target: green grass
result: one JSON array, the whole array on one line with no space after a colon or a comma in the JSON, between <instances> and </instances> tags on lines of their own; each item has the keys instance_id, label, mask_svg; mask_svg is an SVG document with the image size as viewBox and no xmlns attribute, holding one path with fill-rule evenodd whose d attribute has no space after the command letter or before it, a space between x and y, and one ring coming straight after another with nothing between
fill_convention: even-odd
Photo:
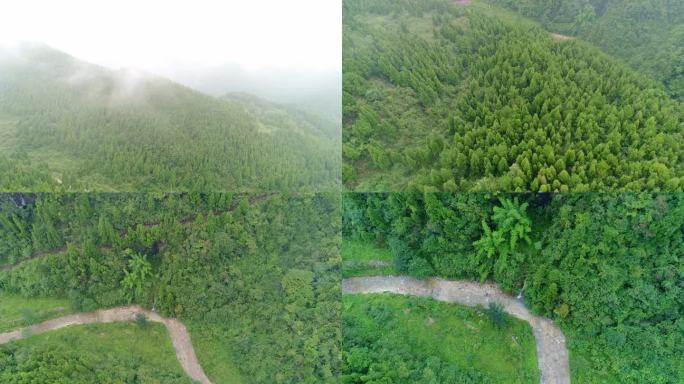
<instances>
[{"instance_id":1,"label":"green grass","mask_svg":"<svg viewBox=\"0 0 684 384\"><path fill-rule=\"evenodd\" d=\"M32 336L22 340L12 342L0 347L0 360L4 366L0 373L0 383L86 383L90 382L111 383L178 383L189 384L193 381L184 373L175 355L171 340L165 327L160 324L148 322L144 327L132 322L96 324L73 326Z\"/></svg>"},{"instance_id":2,"label":"green grass","mask_svg":"<svg viewBox=\"0 0 684 384\"><path fill-rule=\"evenodd\" d=\"M531 327L526 322L507 316L507 325L503 328L498 328L492 323L484 310L422 298L385 294L359 295L344 295L343 300L343 325L345 360L349 361L350 350L367 348L374 352L369 354L372 363L393 365L395 355L402 366L419 371L418 375L400 380L393 378L393 382L409 382L422 379L425 371L420 371L428 361L441 361L441 366L460 372L468 372L471 382L506 383L539 383L535 342ZM383 370L377 364L373 370ZM395 366L389 368L396 371L400 369ZM345 371L350 374L347 364Z\"/></svg>"},{"instance_id":3,"label":"green grass","mask_svg":"<svg viewBox=\"0 0 684 384\"><path fill-rule=\"evenodd\" d=\"M360 241L344 239L342 245L343 277L349 277L371 275L388 275L395 274L394 264L392 255L388 249L379 247L371 243Z\"/></svg>"},{"instance_id":4,"label":"green grass","mask_svg":"<svg viewBox=\"0 0 684 384\"><path fill-rule=\"evenodd\" d=\"M203 325L194 323L189 323L188 328L191 334L196 354L206 374L214 384L241 384L245 382L240 375L238 370L234 364L232 354L230 350L230 346L223 342L224 339L216 337L209 328Z\"/></svg>"},{"instance_id":5,"label":"green grass","mask_svg":"<svg viewBox=\"0 0 684 384\"><path fill-rule=\"evenodd\" d=\"M52 318L63 316L72 313L73 311L68 300L57 298L34 298L28 299L18 295L6 293L0 291L0 332L4 332L14 330Z\"/></svg>"}]
</instances>

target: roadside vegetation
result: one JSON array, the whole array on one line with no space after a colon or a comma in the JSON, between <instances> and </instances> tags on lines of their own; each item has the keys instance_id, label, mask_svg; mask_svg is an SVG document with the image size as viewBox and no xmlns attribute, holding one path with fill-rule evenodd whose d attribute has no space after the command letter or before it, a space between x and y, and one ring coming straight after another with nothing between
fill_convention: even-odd
<instances>
[{"instance_id":1,"label":"roadside vegetation","mask_svg":"<svg viewBox=\"0 0 684 384\"><path fill-rule=\"evenodd\" d=\"M501 327L491 320L484 309L466 307L456 304L439 302L431 299L399 296L390 294L343 295L344 370L342 383L375 383L379 382L404 383L539 383L535 342L530 326L525 322L501 313Z\"/></svg>"},{"instance_id":2,"label":"roadside vegetation","mask_svg":"<svg viewBox=\"0 0 684 384\"><path fill-rule=\"evenodd\" d=\"M135 303L166 317L175 317L188 326L201 365L213 383L333 383L340 369L339 291L340 271L339 197L335 194L286 195L280 194L131 194L0 194L0 294L31 300L58 297L71 311L87 311Z\"/></svg>"},{"instance_id":3,"label":"roadside vegetation","mask_svg":"<svg viewBox=\"0 0 684 384\"><path fill-rule=\"evenodd\" d=\"M183 371L177 359L167 331L162 324L150 323L141 324L133 322L81 325L52 331L0 346L0 382L10 384L33 383L37 384L60 383L87 384L95 383L188 384L194 383Z\"/></svg>"},{"instance_id":4,"label":"roadside vegetation","mask_svg":"<svg viewBox=\"0 0 684 384\"><path fill-rule=\"evenodd\" d=\"M366 242L369 246L385 248L391 253L397 273L419 277L437 276L446 278L496 282L513 296L520 296L534 313L554 319L563 330L568 342L573 382L644 383L669 383L684 380L684 367L679 357L683 355L684 273L680 265L684 255L684 194L486 194L397 193L393 194L346 194L344 199L343 230L345 241Z\"/></svg>"},{"instance_id":5,"label":"roadside vegetation","mask_svg":"<svg viewBox=\"0 0 684 384\"><path fill-rule=\"evenodd\" d=\"M67 315L73 312L71 308L70 303L67 299L46 297L28 299L19 295L4 292L0 290L0 333L21 328L35 324L51 318Z\"/></svg>"}]
</instances>

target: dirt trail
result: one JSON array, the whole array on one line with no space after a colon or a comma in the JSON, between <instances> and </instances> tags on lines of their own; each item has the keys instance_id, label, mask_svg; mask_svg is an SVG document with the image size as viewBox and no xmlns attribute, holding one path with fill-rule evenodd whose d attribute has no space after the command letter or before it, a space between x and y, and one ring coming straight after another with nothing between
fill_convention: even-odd
<instances>
[{"instance_id":1,"label":"dirt trail","mask_svg":"<svg viewBox=\"0 0 684 384\"><path fill-rule=\"evenodd\" d=\"M550 33L551 37L558 41L562 41L573 40L574 38L574 37L557 33Z\"/></svg>"},{"instance_id":2,"label":"dirt trail","mask_svg":"<svg viewBox=\"0 0 684 384\"><path fill-rule=\"evenodd\" d=\"M373 276L343 279L342 284L342 293L377 293L386 292L405 295L428 297L441 301L457 303L469 306L486 306L491 302L497 302L511 315L527 322L531 325L536 342L540 380L540 384L570 384L569 358L564 336L562 332L551 320L532 315L522 302L503 292L494 284L479 284L467 281L451 281L435 278L423 280L402 276Z\"/></svg>"},{"instance_id":3,"label":"dirt trail","mask_svg":"<svg viewBox=\"0 0 684 384\"><path fill-rule=\"evenodd\" d=\"M78 325L96 323L105 323L127 321L134 321L137 314L141 313L145 315L149 321L159 322L165 325L170 334L177 358L184 371L194 380L202 384L212 384L203 371L196 357L189 334L185 326L179 321L175 319L162 317L156 313L150 311L136 305L128 306L70 315L53 319L22 329L10 332L0 333L0 345L15 340L73 325Z\"/></svg>"}]
</instances>

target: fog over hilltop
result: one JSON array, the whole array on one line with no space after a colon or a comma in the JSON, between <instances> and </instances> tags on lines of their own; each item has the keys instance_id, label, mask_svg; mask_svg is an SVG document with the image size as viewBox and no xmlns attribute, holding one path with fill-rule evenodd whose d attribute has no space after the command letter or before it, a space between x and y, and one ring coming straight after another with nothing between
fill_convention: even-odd
<instances>
[{"instance_id":1,"label":"fog over hilltop","mask_svg":"<svg viewBox=\"0 0 684 384\"><path fill-rule=\"evenodd\" d=\"M233 92L247 92L277 103L294 105L333 119L339 118L341 98L341 1L299 0L291 2L272 0L255 0L248 2L227 2L211 0L195 0L192 4L154 0L139 2L124 0L113 2L92 2L85 0L67 0L60 2L40 0L26 0L5 5L0 16L0 45L16 46L18 42L40 42L83 61L114 69L141 71L163 76L202 92L217 95Z\"/></svg>"}]
</instances>

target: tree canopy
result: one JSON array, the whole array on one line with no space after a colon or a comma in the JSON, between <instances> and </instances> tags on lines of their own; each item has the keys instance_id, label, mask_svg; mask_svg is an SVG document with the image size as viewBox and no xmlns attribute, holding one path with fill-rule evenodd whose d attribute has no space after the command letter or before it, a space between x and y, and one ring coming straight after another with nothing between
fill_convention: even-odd
<instances>
[{"instance_id":1,"label":"tree canopy","mask_svg":"<svg viewBox=\"0 0 684 384\"><path fill-rule=\"evenodd\" d=\"M348 188L360 191L529 191L538 192L625 191L682 191L684 126L684 106L671 99L659 83L580 40L558 40L536 24L501 9L480 4L462 7L440 0L367 1L350 0L344 1L343 29L343 181Z\"/></svg>"},{"instance_id":2,"label":"tree canopy","mask_svg":"<svg viewBox=\"0 0 684 384\"><path fill-rule=\"evenodd\" d=\"M135 303L169 317L177 317L187 325L204 371L217 383L231 381L222 373L231 363L247 383L334 383L340 371L340 259L339 254L340 224L339 198L337 194L228 194L218 193L152 194L47 193L43 194L0 194L0 291L29 298L46 296L68 298L77 312Z\"/></svg>"}]
</instances>

